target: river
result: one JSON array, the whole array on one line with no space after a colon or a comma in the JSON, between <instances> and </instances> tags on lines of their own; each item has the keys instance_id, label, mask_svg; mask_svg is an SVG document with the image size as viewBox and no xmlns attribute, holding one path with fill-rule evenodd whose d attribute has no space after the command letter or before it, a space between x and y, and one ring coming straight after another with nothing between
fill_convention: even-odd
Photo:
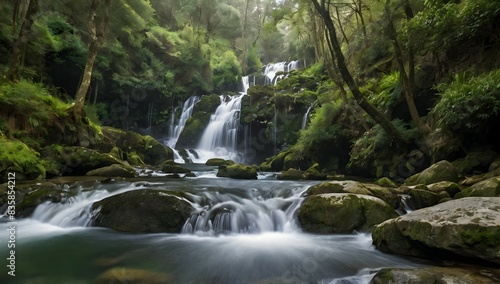
<instances>
[{"instance_id":1,"label":"river","mask_svg":"<svg viewBox=\"0 0 500 284\"><path fill-rule=\"evenodd\" d=\"M0 274L0 283L91 283L102 273L111 269L117 274L122 269L137 269L167 274L173 283L368 283L375 272L382 267L415 267L424 265L417 261L383 253L374 249L370 234L316 235L302 232L295 216L303 199L302 194L310 186L318 182L276 180L273 174L260 175L257 181L235 180L215 177L215 169L198 167L194 178L134 181L120 181L109 184L99 183L74 183L67 187L68 191L74 191L75 195L62 204L44 203L38 206L31 218L17 220L16 259L16 278L9 276L5 273ZM92 217L91 204L109 196L132 190L158 190L183 190L190 196L198 213L188 218L181 234L140 234L122 233L104 228L87 227ZM1 239L0 256L8 256L7 247L4 243L7 227L6 219L0 222Z\"/></svg>"}]
</instances>

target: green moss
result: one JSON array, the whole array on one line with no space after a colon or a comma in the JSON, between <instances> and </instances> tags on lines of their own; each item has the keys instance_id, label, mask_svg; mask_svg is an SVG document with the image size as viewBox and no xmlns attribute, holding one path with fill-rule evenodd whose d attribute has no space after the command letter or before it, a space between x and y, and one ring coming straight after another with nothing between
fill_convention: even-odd
<instances>
[{"instance_id":1,"label":"green moss","mask_svg":"<svg viewBox=\"0 0 500 284\"><path fill-rule=\"evenodd\" d=\"M483 228L479 227L474 229L468 229L464 231L459 232L459 235L465 244L483 246L496 248L496 247L500 246L500 229L496 228Z\"/></svg>"},{"instance_id":2,"label":"green moss","mask_svg":"<svg viewBox=\"0 0 500 284\"><path fill-rule=\"evenodd\" d=\"M27 146L27 145L20 141L12 140L8 140L4 138L0 138L0 173L2 173L2 181L4 171L14 171L23 174L29 179L36 179L45 177L46 170L39 158L40 154Z\"/></svg>"}]
</instances>

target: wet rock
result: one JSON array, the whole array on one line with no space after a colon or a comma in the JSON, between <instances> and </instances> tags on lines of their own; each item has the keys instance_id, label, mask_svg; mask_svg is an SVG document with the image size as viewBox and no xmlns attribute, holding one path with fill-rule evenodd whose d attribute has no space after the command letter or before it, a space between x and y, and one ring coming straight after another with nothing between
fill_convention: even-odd
<instances>
[{"instance_id":1,"label":"wet rock","mask_svg":"<svg viewBox=\"0 0 500 284\"><path fill-rule=\"evenodd\" d=\"M496 269L486 269L454 267L425 267L423 268L414 268L410 269L400 268L385 268L380 270L373 278L370 283L373 284L395 284L399 283L414 284L426 284L430 283L451 284L466 284L489 283L500 283L500 270Z\"/></svg>"},{"instance_id":2,"label":"wet rock","mask_svg":"<svg viewBox=\"0 0 500 284\"><path fill-rule=\"evenodd\" d=\"M431 206L438 204L439 200L441 199L439 195L427 189L423 189L415 188L409 192L412 201L413 209L419 209Z\"/></svg>"},{"instance_id":3,"label":"wet rock","mask_svg":"<svg viewBox=\"0 0 500 284\"><path fill-rule=\"evenodd\" d=\"M162 165L161 170L162 172L167 173L191 173L191 170L181 167L183 166L177 165Z\"/></svg>"},{"instance_id":4,"label":"wet rock","mask_svg":"<svg viewBox=\"0 0 500 284\"><path fill-rule=\"evenodd\" d=\"M216 166L227 165L234 164L234 162L230 160L226 160L221 158L211 158L213 159L208 159L205 164L205 165L210 166Z\"/></svg>"},{"instance_id":5,"label":"wet rock","mask_svg":"<svg viewBox=\"0 0 500 284\"><path fill-rule=\"evenodd\" d=\"M384 221L398 216L397 212L381 199L374 197L365 195L341 193L332 193L328 194L320 194L307 197L300 209L299 208L298 219L303 230L308 232L325 234L338 233L351 233L354 231L370 231L374 225L378 224Z\"/></svg>"},{"instance_id":6,"label":"wet rock","mask_svg":"<svg viewBox=\"0 0 500 284\"><path fill-rule=\"evenodd\" d=\"M91 222L92 226L105 227L118 231L138 233L157 233L161 232L172 233L179 233L184 223L190 215L192 207L187 201L180 197L174 192L160 190L146 189L140 190L130 191L109 197L97 202L92 205L92 210L98 210L98 212Z\"/></svg>"},{"instance_id":7,"label":"wet rock","mask_svg":"<svg viewBox=\"0 0 500 284\"><path fill-rule=\"evenodd\" d=\"M114 177L135 177L136 175L134 169L130 166L129 166L122 164L114 164L112 165L92 170L86 173L87 176L93 176Z\"/></svg>"},{"instance_id":8,"label":"wet rock","mask_svg":"<svg viewBox=\"0 0 500 284\"><path fill-rule=\"evenodd\" d=\"M320 168L318 163L315 163L315 164L306 170L304 174L304 178L308 180L325 180L326 178L327 177L325 173L321 172Z\"/></svg>"},{"instance_id":9,"label":"wet rock","mask_svg":"<svg viewBox=\"0 0 500 284\"><path fill-rule=\"evenodd\" d=\"M421 172L414 175L410 177L405 181L405 185L414 185L421 184L428 185L434 183L440 182L441 181L445 181L458 182L458 172L452 164L445 160L443 160L433 165Z\"/></svg>"},{"instance_id":10,"label":"wet rock","mask_svg":"<svg viewBox=\"0 0 500 284\"><path fill-rule=\"evenodd\" d=\"M460 182L461 185L470 186L480 182L491 178L500 176L500 168L494 170L483 174L471 176Z\"/></svg>"},{"instance_id":11,"label":"wet rock","mask_svg":"<svg viewBox=\"0 0 500 284\"><path fill-rule=\"evenodd\" d=\"M469 197L450 201L415 211L379 224L372 233L373 243L381 250L399 254L433 258L438 254L452 254L482 259L496 263L500 263L500 199L485 197Z\"/></svg>"},{"instance_id":12,"label":"wet rock","mask_svg":"<svg viewBox=\"0 0 500 284\"><path fill-rule=\"evenodd\" d=\"M282 180L299 180L304 179L304 172L299 170L293 169L288 169L288 170L281 173L277 175L277 179Z\"/></svg>"},{"instance_id":13,"label":"wet rock","mask_svg":"<svg viewBox=\"0 0 500 284\"><path fill-rule=\"evenodd\" d=\"M461 191L461 188L457 183L445 181L441 181L443 182L434 183L427 186L428 190L437 194L441 194L444 192L451 198L455 197L455 195Z\"/></svg>"},{"instance_id":14,"label":"wet rock","mask_svg":"<svg viewBox=\"0 0 500 284\"><path fill-rule=\"evenodd\" d=\"M257 179L257 173L256 169L250 166L241 164L233 164L229 165L223 165L219 166L217 174L217 177L227 177L235 179Z\"/></svg>"},{"instance_id":15,"label":"wet rock","mask_svg":"<svg viewBox=\"0 0 500 284\"><path fill-rule=\"evenodd\" d=\"M49 201L53 203L59 203L63 200L67 198L72 195L68 191L62 190L60 186L50 182L45 182L41 183L37 183L36 185L31 185L28 190L24 190L29 192L23 196L21 201L16 206L16 217L22 218L31 216L37 206L46 201Z\"/></svg>"}]
</instances>

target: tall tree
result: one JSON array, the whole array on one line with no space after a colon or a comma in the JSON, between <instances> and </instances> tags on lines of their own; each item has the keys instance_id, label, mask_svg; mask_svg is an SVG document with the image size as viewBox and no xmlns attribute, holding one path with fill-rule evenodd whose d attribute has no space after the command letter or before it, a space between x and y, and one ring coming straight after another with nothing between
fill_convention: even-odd
<instances>
[{"instance_id":1,"label":"tall tree","mask_svg":"<svg viewBox=\"0 0 500 284\"><path fill-rule=\"evenodd\" d=\"M400 132L398 131L386 116L369 103L361 92L350 72L345 62L345 59L338 40L335 26L330 15L330 10L331 0L311 0L314 5L316 10L320 15L322 17L328 32L328 45L332 50L335 57L334 61L343 79L346 83L354 97L356 101L363 110L382 127L389 137L395 142L401 144L406 144L407 142Z\"/></svg>"},{"instance_id":2,"label":"tall tree","mask_svg":"<svg viewBox=\"0 0 500 284\"><path fill-rule=\"evenodd\" d=\"M23 18L19 34L16 40L13 45L13 49L9 66L7 73L7 77L10 81L14 82L18 82L20 79L20 67L22 63L28 41L28 37L36 15L38 11L38 0L29 0L25 15ZM18 8L14 9L13 24L14 28L12 29L15 30L15 23L17 22L17 18ZM17 0L16 7L19 7L21 0Z\"/></svg>"},{"instance_id":3,"label":"tall tree","mask_svg":"<svg viewBox=\"0 0 500 284\"><path fill-rule=\"evenodd\" d=\"M392 15L390 5L390 0L386 0L385 7L385 16L387 23L388 34L393 46L403 87L405 97L412 120L422 134L426 134L429 130L424 124L421 119L416 106L413 93L414 87L414 54L410 43L409 45L407 58L408 60L408 72L406 72L403 53L403 49L398 39L397 32L392 19ZM408 22L413 16L413 12L407 0L404 0L405 12Z\"/></svg>"},{"instance_id":4,"label":"tall tree","mask_svg":"<svg viewBox=\"0 0 500 284\"><path fill-rule=\"evenodd\" d=\"M89 11L88 22L89 43L88 52L86 63L84 70L83 77L75 97L75 103L73 109L73 113L76 118L81 118L83 115L83 109L85 101L86 96L90 85L94 63L100 47L103 41L103 30L98 34L96 24L96 16L101 0L92 0ZM111 0L105 0L105 22L107 21L109 4Z\"/></svg>"}]
</instances>

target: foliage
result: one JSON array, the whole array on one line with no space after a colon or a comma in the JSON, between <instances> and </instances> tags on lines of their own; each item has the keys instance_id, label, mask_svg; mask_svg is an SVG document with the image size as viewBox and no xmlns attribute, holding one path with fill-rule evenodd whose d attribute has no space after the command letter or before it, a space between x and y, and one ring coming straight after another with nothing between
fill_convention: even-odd
<instances>
[{"instance_id":1,"label":"foliage","mask_svg":"<svg viewBox=\"0 0 500 284\"><path fill-rule=\"evenodd\" d=\"M375 89L370 97L371 102L379 109L385 112L389 112L398 102L402 93L402 89L399 71L395 71L382 77L376 85Z\"/></svg>"},{"instance_id":2,"label":"foliage","mask_svg":"<svg viewBox=\"0 0 500 284\"><path fill-rule=\"evenodd\" d=\"M20 141L14 140L8 140L4 137L0 137L0 172L3 172L7 170L14 171L25 174L31 178L45 178L45 168L40 163L39 154Z\"/></svg>"},{"instance_id":3,"label":"foliage","mask_svg":"<svg viewBox=\"0 0 500 284\"><path fill-rule=\"evenodd\" d=\"M489 120L496 118L500 115L500 69L487 73L466 78L465 73L457 74L454 81L450 83L444 83L437 86L437 89L440 93L439 100L432 110L433 113L439 117L439 122L442 127L459 131L478 133L482 133L485 129Z\"/></svg>"},{"instance_id":4,"label":"foliage","mask_svg":"<svg viewBox=\"0 0 500 284\"><path fill-rule=\"evenodd\" d=\"M306 129L302 131L296 145L292 148L295 155L305 155L314 145L318 145L325 142L334 140L336 136L341 136L344 130L341 127L335 120L340 112L342 111L342 104L339 102L333 102L329 103L326 103L320 106L311 116L311 120L310 125Z\"/></svg>"},{"instance_id":5,"label":"foliage","mask_svg":"<svg viewBox=\"0 0 500 284\"><path fill-rule=\"evenodd\" d=\"M23 130L35 133L39 133L44 131L44 126L49 125L59 118L67 116L66 109L70 106L59 99L51 95L43 85L23 80L16 84L9 83L0 86L0 115L5 118L15 120L16 128L11 130Z\"/></svg>"},{"instance_id":6,"label":"foliage","mask_svg":"<svg viewBox=\"0 0 500 284\"><path fill-rule=\"evenodd\" d=\"M234 90L238 89L242 73L241 68L234 53L231 51L226 51L219 57L215 57L212 59L213 73L213 82L215 91L225 91Z\"/></svg>"}]
</instances>

